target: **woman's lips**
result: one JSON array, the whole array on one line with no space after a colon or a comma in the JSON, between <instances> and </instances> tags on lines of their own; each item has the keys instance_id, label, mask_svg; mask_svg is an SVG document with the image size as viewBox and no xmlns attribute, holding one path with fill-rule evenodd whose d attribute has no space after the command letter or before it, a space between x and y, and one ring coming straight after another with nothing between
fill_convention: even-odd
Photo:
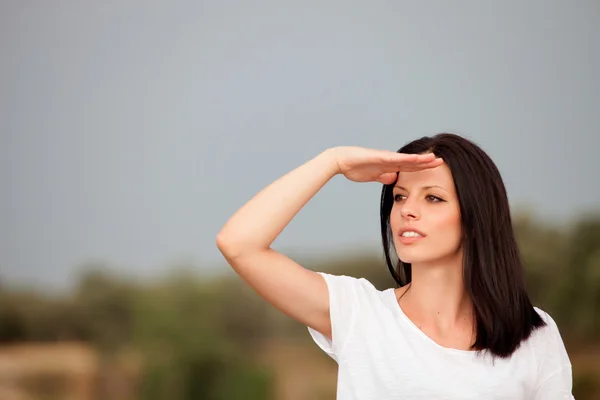
<instances>
[{"instance_id":1,"label":"woman's lips","mask_svg":"<svg viewBox=\"0 0 600 400\"><path fill-rule=\"evenodd\" d=\"M413 244L423 239L425 238L422 236L411 236L407 237L403 236L400 236L399 239L400 243L407 245Z\"/></svg>"},{"instance_id":2,"label":"woman's lips","mask_svg":"<svg viewBox=\"0 0 600 400\"><path fill-rule=\"evenodd\" d=\"M415 243L427 236L424 233L417 229L413 227L406 226L399 231L399 237L400 243L408 245ZM413 234L410 236L404 236L402 235L407 232L411 232Z\"/></svg>"}]
</instances>

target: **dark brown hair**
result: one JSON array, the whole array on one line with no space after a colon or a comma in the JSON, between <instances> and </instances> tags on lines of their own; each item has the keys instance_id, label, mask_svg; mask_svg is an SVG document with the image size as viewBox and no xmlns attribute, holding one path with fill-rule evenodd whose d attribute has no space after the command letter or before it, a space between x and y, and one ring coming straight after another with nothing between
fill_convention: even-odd
<instances>
[{"instance_id":1,"label":"dark brown hair","mask_svg":"<svg viewBox=\"0 0 600 400\"><path fill-rule=\"evenodd\" d=\"M478 146L471 141L456 134L441 133L431 137L423 137L405 145L397 152L409 154L433 153L444 160L452 174L460 209L463 238L462 243L464 254L463 276L465 287L473 302L476 324L476 338L471 350L488 350L494 355L502 358L509 357L519 346L521 342L529 337L533 330L545 324L533 307L526 292L522 264L512 225L509 204L504 184L499 171L489 156ZM394 248L393 236L390 226L390 215L393 204L393 192L394 183L383 186L381 196L380 219L384 251L387 265L394 279L400 287L411 282L411 264L402 262L395 253L389 254Z\"/></svg>"}]
</instances>

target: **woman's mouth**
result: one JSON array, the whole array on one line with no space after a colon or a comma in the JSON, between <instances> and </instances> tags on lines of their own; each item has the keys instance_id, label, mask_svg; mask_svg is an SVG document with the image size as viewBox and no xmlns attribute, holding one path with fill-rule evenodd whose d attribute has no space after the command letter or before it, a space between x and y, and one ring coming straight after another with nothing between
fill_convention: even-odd
<instances>
[{"instance_id":1,"label":"woman's mouth","mask_svg":"<svg viewBox=\"0 0 600 400\"><path fill-rule=\"evenodd\" d=\"M401 244L409 245L415 243L424 238L425 234L424 236L422 233L415 230L405 229L406 230L402 230L399 236L399 240Z\"/></svg>"}]
</instances>

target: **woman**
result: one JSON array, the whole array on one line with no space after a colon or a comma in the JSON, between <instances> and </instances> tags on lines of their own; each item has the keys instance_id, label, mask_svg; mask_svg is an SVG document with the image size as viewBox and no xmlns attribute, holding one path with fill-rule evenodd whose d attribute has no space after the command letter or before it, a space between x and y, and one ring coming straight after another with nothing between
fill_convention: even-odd
<instances>
[{"instance_id":1,"label":"woman","mask_svg":"<svg viewBox=\"0 0 600 400\"><path fill-rule=\"evenodd\" d=\"M500 173L485 152L469 140L453 134L439 134L411 142L397 152L351 147L337 147L329 149L270 184L231 217L217 237L217 245L234 270L269 303L306 326L316 343L339 364L337 399L573 399L571 365L556 324L548 314L532 306L525 290L521 262L511 223L509 205ZM310 271L270 248L271 244L302 207L337 173L355 182L377 181L383 184L381 200L381 227L387 265L399 287L378 291L368 280Z\"/></svg>"}]
</instances>

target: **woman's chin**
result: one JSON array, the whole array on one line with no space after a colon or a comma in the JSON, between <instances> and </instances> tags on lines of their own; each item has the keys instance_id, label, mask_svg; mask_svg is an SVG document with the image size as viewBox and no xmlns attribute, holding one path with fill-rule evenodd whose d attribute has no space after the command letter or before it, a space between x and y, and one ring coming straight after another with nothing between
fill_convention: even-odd
<instances>
[{"instance_id":1,"label":"woman's chin","mask_svg":"<svg viewBox=\"0 0 600 400\"><path fill-rule=\"evenodd\" d=\"M400 261L404 263L408 263L411 264L415 262L418 262L418 258L416 258L413 256L402 256L402 254L399 258Z\"/></svg>"},{"instance_id":2,"label":"woman's chin","mask_svg":"<svg viewBox=\"0 0 600 400\"><path fill-rule=\"evenodd\" d=\"M426 262L430 260L430 257L425 257L415 252L406 251L408 252L401 252L397 253L399 256L399 260L404 263L414 264L415 263L422 263Z\"/></svg>"},{"instance_id":3,"label":"woman's chin","mask_svg":"<svg viewBox=\"0 0 600 400\"><path fill-rule=\"evenodd\" d=\"M396 250L396 254L398 254L399 258L399 260L403 262L404 263L411 263L411 264L415 262L421 261L422 257L421 257L417 254L421 252L412 251L412 249L409 249L401 248Z\"/></svg>"}]
</instances>

